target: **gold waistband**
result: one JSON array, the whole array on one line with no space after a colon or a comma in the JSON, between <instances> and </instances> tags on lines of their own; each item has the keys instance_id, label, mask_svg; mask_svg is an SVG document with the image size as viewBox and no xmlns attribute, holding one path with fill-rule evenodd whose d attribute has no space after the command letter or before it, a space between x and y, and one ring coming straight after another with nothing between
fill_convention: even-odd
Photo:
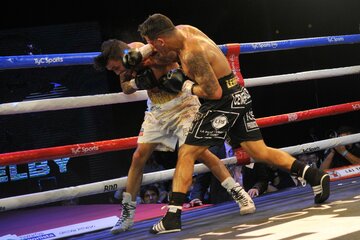
<instances>
[{"instance_id":1,"label":"gold waistband","mask_svg":"<svg viewBox=\"0 0 360 240\"><path fill-rule=\"evenodd\" d=\"M148 95L150 99L153 104L163 104L170 101L178 96L179 93L169 93L164 91L158 90L149 90L148 93Z\"/></svg>"}]
</instances>

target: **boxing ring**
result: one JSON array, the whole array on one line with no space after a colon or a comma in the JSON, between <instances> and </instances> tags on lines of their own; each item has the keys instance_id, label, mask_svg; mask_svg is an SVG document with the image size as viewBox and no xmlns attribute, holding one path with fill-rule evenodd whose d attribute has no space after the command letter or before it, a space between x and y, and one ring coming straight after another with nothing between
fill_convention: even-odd
<instances>
[{"instance_id":1,"label":"boxing ring","mask_svg":"<svg viewBox=\"0 0 360 240\"><path fill-rule=\"evenodd\" d=\"M346 168L330 170L332 194L327 202L320 206L314 206L310 187L289 189L256 198L257 213L246 216L240 216L236 205L232 202L186 211L183 215L183 231L169 235L157 236L155 238L174 239L249 239L277 239L296 236L296 239L330 239L330 237L355 236L360 233L360 228L350 227L346 230L334 232L330 236L327 231L311 228L316 224L327 230L332 226L325 225L331 220L341 224L348 224L352 226L360 226L360 213L355 206L360 199L359 181L360 177L360 164ZM36 228L29 232L16 227L17 218L22 212L31 210L25 208L40 206L44 204L123 189L126 183L125 177L100 182L0 199L0 239L55 239L77 235L70 239L116 239L120 238L147 239L155 236L148 234L149 227L157 220L149 218L160 217L162 213L138 219L133 230L116 236L110 234L109 229L117 221L118 207L109 209L106 215L81 219L81 222L62 223ZM253 43L219 45L229 62L233 70L240 78L243 85L248 88L268 85L360 74L360 66L353 66L262 77L243 79L240 74L239 54L250 54L262 52L345 44L360 44L360 34L350 35L334 36ZM0 154L0 166L29 163L58 158L71 157L76 161L76 157L91 155L107 152L132 149L136 147L137 137L124 138L6 153ZM0 115L10 115L80 108L114 104L125 104L129 102L142 101L148 98L145 90L129 95L119 93L7 103L0 105ZM99 54L98 52L87 53L11 56L0 57L0 70L31 68L41 68L92 64L93 58ZM335 105L266 117L257 119L258 126L262 128L359 111L360 100ZM341 137L284 147L283 150L293 155L323 150L337 146L360 142L360 133ZM174 169L144 174L143 185L171 179ZM226 164L248 164L250 160L246 153L239 149L235 149L235 156L221 160ZM209 171L203 164L196 164L194 173L201 173ZM278 229L291 229L300 224L303 230L283 232ZM144 206L138 207L136 215L148 211ZM150 206L158 211L160 205ZM89 211L96 212L98 207ZM13 223L4 219L12 219ZM11 234L19 236L11 238ZM57 211L62 211L60 206ZM59 215L55 210L54 215Z\"/></svg>"}]
</instances>

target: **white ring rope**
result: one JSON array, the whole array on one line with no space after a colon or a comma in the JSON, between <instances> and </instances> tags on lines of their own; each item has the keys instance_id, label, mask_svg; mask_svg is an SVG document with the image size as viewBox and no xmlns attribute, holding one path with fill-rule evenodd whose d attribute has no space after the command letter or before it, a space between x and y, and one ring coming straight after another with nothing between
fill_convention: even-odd
<instances>
[{"instance_id":1,"label":"white ring rope","mask_svg":"<svg viewBox=\"0 0 360 240\"><path fill-rule=\"evenodd\" d=\"M329 69L317 70L302 72L287 74L272 76L254 78L244 79L246 87L251 87L268 85L277 84L288 82L302 81L309 80L317 79L330 78L340 76L351 75L360 73L360 66L352 66L348 67L345 67Z\"/></svg>"},{"instance_id":2,"label":"white ring rope","mask_svg":"<svg viewBox=\"0 0 360 240\"><path fill-rule=\"evenodd\" d=\"M0 199L0 212L21 208L39 205L59 201L68 200L74 198L114 191L117 189L123 189L126 185L127 177L120 178L93 183L49 191L41 192L6 198ZM334 147L340 145L346 145L351 143L360 142L360 133L340 137L314 142L282 148L281 149L292 155L297 155L303 153L308 153ZM153 183L173 179L174 169L170 169L168 170L144 174L142 184L145 185ZM202 173L210 171L204 164L195 164L194 173ZM236 157L223 159L224 164L233 164L237 163Z\"/></svg>"},{"instance_id":3,"label":"white ring rope","mask_svg":"<svg viewBox=\"0 0 360 240\"><path fill-rule=\"evenodd\" d=\"M22 102L5 103L0 105L0 115L4 115L17 114L39 112L72 109L86 107L98 106L114 104L119 103L124 103L145 100L148 98L146 90L141 90L129 95L122 93L101 94L97 95L74 97L57 98L51 99L37 100Z\"/></svg>"},{"instance_id":4,"label":"white ring rope","mask_svg":"<svg viewBox=\"0 0 360 240\"><path fill-rule=\"evenodd\" d=\"M146 100L147 98L147 94L145 90L141 90L129 95L122 93L102 94L98 95L75 97L71 97L50 99L21 102L6 103L0 105L0 115L20 114L25 113L49 111L69 109L114 104ZM311 71L280 75L244 79L245 85L247 87L251 87L275 84L288 82L309 80L334 77L339 76L356 74L360 74L360 66L352 66L350 67L346 67Z\"/></svg>"}]
</instances>

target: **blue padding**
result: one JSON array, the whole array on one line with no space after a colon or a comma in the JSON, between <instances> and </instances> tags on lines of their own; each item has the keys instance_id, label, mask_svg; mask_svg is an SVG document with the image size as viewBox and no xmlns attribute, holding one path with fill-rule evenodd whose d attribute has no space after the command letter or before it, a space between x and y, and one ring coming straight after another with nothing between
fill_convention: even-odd
<instances>
[{"instance_id":1,"label":"blue padding","mask_svg":"<svg viewBox=\"0 0 360 240\"><path fill-rule=\"evenodd\" d=\"M228 48L226 44L222 45L219 45L220 50L221 49L225 56L228 52Z\"/></svg>"},{"instance_id":2,"label":"blue padding","mask_svg":"<svg viewBox=\"0 0 360 240\"><path fill-rule=\"evenodd\" d=\"M84 53L62 54L35 55L8 56L0 57L0 69L10 69L31 68L52 67L59 66L82 65L88 65L93 63L93 58L100 54L99 52L92 52L90 53Z\"/></svg>"},{"instance_id":3,"label":"blue padding","mask_svg":"<svg viewBox=\"0 0 360 240\"><path fill-rule=\"evenodd\" d=\"M34 68L63 66L80 65L89 65L93 63L93 58L100 54L99 52L90 52L88 53L56 54L40 55L6 56L0 57L0 70L9 69ZM353 35L331 36L324 37L310 38L288 40L274 41L251 43L246 43L240 44L241 54L264 52L284 50L300 48L323 46L330 45L351 44L360 42L360 34L355 34ZM223 53L227 55L228 49L227 44L219 45L219 46Z\"/></svg>"},{"instance_id":4,"label":"blue padding","mask_svg":"<svg viewBox=\"0 0 360 240\"><path fill-rule=\"evenodd\" d=\"M333 36L313 38L296 39L290 40L274 41L254 43L248 43L240 44L241 48L241 53L251 53L271 51L285 50L299 48L313 47L330 45L351 44L360 42L360 34L354 34L356 35L351 35Z\"/></svg>"}]
</instances>

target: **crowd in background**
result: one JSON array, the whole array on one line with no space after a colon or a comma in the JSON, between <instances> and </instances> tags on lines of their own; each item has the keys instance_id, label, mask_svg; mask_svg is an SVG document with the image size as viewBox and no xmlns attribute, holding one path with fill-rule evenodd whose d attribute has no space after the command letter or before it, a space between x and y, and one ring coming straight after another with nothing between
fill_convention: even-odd
<instances>
[{"instance_id":1,"label":"crowd in background","mask_svg":"<svg viewBox=\"0 0 360 240\"><path fill-rule=\"evenodd\" d=\"M249 194L253 198L266 194L288 188L304 186L306 183L299 179L282 170L257 161L243 166L235 164L227 166L236 181L240 183ZM343 146L339 146L321 151L300 154L295 157L314 168L320 168L324 170L346 166L360 164L360 143L354 143ZM188 193L188 202L183 206L188 208L207 204L214 204L227 201L231 201L231 197L212 174L208 172L209 173L195 174L193 178L193 183ZM144 204L167 203L171 187L171 180L164 182L142 186L139 194L136 202ZM341 126L336 130L330 130L328 136L331 138L344 136L357 133L358 130L350 126ZM222 159L233 156L233 152L231 148L227 143L220 146L215 146L211 148L212 152ZM157 162L155 156L147 163L146 172L159 171L166 169L162 165ZM121 189L115 193L116 202L121 202ZM176 155L173 155L168 161L176 161ZM157 151L156 155L159 159L162 153Z\"/></svg>"}]
</instances>

